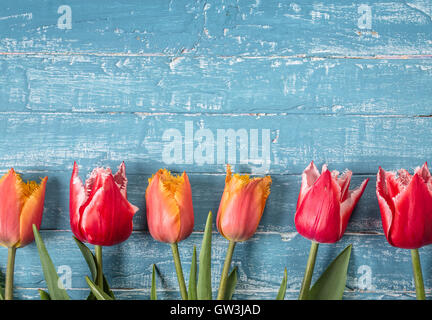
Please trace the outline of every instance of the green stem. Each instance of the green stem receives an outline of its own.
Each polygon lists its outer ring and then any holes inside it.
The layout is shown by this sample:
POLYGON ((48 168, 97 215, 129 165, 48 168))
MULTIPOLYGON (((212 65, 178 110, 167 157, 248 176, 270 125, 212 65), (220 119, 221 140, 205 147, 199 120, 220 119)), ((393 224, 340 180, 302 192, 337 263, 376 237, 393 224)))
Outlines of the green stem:
POLYGON ((226 290, 228 275, 229 270, 231 265, 232 257, 236 243, 237 242, 229 240, 229 243, 223 268, 221 276, 219 288, 217 298, 217 300, 224 300, 225 298, 226 290))
POLYGON ((96 285, 102 289, 103 291, 103 269, 102 250, 102 246, 98 245, 95 245, 95 252, 97 268, 97 272, 96 285))
POLYGON ((12 300, 13 298, 13 291, 14 271, 16 249, 15 247, 12 247, 8 248, 8 255, 7 266, 5 284, 5 300, 12 300))
POLYGON ((178 249, 178 244, 176 243, 172 243, 171 246, 173 257, 177 275, 178 282, 180 290, 180 293, 183 300, 188 300, 188 296, 185 282, 182 269, 180 257, 178 249))
POLYGON ((299 296, 299 300, 306 300, 310 287, 314 268, 318 249, 319 243, 312 241, 309 255, 307 263, 303 280, 299 296))
POLYGON ((415 283, 417 300, 425 300, 425 292, 423 279, 419 254, 418 249, 411 249, 412 264, 415 283))

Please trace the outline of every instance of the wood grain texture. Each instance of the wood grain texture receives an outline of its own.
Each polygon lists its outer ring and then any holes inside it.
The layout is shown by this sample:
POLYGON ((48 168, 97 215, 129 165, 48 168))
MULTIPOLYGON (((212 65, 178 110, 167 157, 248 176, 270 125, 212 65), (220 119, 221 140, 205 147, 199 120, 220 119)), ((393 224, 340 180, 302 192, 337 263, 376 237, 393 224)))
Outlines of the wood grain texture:
MULTIPOLYGON (((193 235, 179 245, 187 275, 194 243, 199 247, 208 210, 217 211, 224 184, 225 163, 230 162, 236 172, 272 175, 272 191, 256 235, 251 240, 236 246, 233 264, 239 267, 239 280, 234 299, 275 299, 285 266, 288 270, 287 299, 297 299, 310 243, 297 234, 293 218, 303 170, 311 160, 342 172, 347 168, 353 171, 352 187, 358 186, 367 177, 370 181, 352 217, 342 241, 334 245, 320 245, 315 278, 346 245, 353 244, 345 299, 415 299, 409 251, 391 247, 384 238, 375 192, 376 175, 379 165, 387 170, 412 169, 431 159, 432 151, 428 132, 432 131, 432 4, 427 0, 397 1, 281 1, 239 0, 105 1, 102 6, 100 1, 3 0, 0 12, 0 174, 13 166, 25 180, 48 176, 42 235, 57 267, 64 266, 72 271, 72 286, 68 291, 74 299, 84 299, 89 292, 83 276, 89 273, 69 230, 68 189, 73 162, 77 160, 83 180, 95 166, 109 166, 114 169, 124 160, 126 164, 129 200, 140 208, 134 218, 134 231, 130 239, 120 245, 104 249, 105 274, 120 299, 149 299, 152 263, 159 267, 158 296, 164 299, 178 299, 177 284, 169 248, 151 239, 146 227, 144 195, 148 177, 162 167, 178 172, 187 171, 191 181, 196 222, 193 235), (72 13, 70 29, 58 28, 63 21, 58 10, 61 5, 69 5, 72 13), (230 129, 235 133, 225 140, 217 139, 230 129), (179 149, 168 149, 177 138, 179 149), (227 148, 219 147, 223 140, 227 148)), ((46 287, 35 245, 31 244, 17 252, 15 295, 20 299, 39 299, 37 289, 46 287)), ((213 253, 213 288, 217 287, 227 243, 215 230, 213 253)), ((420 249, 427 295, 431 295, 431 248, 420 249)), ((0 269, 4 272, 7 250, 0 250, 0 269)))
POLYGON ((432 59, 345 59, 263 57, 251 59, 240 57, 131 57, 71 55, 57 56, 43 54, 36 56, 0 56, 0 111, 85 112, 201 113, 294 114, 430 115, 432 111, 430 101, 432 66, 432 59))
POLYGON ((5 170, 12 163, 20 170, 71 170, 74 160, 82 166, 86 172, 97 165, 108 165, 114 168, 125 159, 129 173, 154 173, 162 166, 177 172, 225 173, 225 163, 232 162, 237 172, 265 173, 271 170, 271 174, 300 174, 312 159, 319 165, 325 162, 329 164, 331 169, 342 171, 348 168, 356 174, 376 174, 379 165, 388 170, 417 167, 432 157, 428 136, 423 133, 432 129, 431 117, 372 116, 296 115, 246 115, 238 114, 218 115, 196 114, 184 115, 180 114, 104 113, 0 113, 0 135, 8 138, 2 140, 1 145, 6 152, 0 154, 0 165, 5 170), (222 139, 230 128, 234 134, 218 144, 218 130, 223 130, 219 135, 222 139), (177 137, 179 142, 173 150, 172 145, 177 137), (245 142, 241 143, 238 136, 244 137, 245 142), (268 130, 268 136, 263 135, 264 130, 268 130), (223 158, 223 145, 226 153, 223 158))
POLYGON ((431 22, 431 4, 424 0, 406 2, 392 1, 380 1, 372 2, 331 0, 324 3, 310 0, 297 2, 269 1, 187 1, 112 1, 102 6, 97 2, 76 1, 69 3, 72 10, 73 25, 71 30, 57 29, 57 21, 60 16, 56 11, 65 1, 18 1, 6 0, 0 19, 0 26, 4 35, 0 42, 0 51, 9 53, 24 52, 84 52, 98 55, 116 53, 127 54, 176 55, 183 53, 206 55, 244 55, 248 56, 289 55, 336 55, 349 56, 431 54, 432 27, 431 22), (370 29, 359 28, 359 21, 363 14, 359 8, 364 3, 371 7, 372 24, 370 29))

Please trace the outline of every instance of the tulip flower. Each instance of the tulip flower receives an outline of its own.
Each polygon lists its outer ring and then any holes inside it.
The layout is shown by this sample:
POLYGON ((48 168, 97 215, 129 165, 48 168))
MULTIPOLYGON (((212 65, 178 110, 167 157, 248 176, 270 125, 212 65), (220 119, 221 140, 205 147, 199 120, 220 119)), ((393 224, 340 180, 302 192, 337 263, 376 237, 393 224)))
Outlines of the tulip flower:
POLYGON ((40 185, 33 181, 23 182, 20 176, 12 169, 0 178, 0 244, 8 249, 8 258, 5 289, 5 299, 10 300, 13 296, 13 283, 14 265, 16 249, 23 247, 34 241, 32 225, 34 224, 39 229, 42 221, 47 177, 43 178, 40 185))
POLYGON ((182 299, 187 300, 187 292, 182 269, 178 248, 178 242, 184 240, 191 234, 194 224, 194 216, 192 200, 192 192, 188 176, 184 171, 182 175, 173 175, 165 169, 161 169, 149 179, 145 197, 146 201, 147 222, 150 233, 154 239, 170 244, 172 251, 178 279, 182 299))
POLYGON ((192 232, 194 224, 194 214, 193 210, 191 186, 187 175, 184 171, 182 175, 175 176, 165 169, 161 169, 149 179, 149 183, 146 192, 146 200, 147 222, 150 233, 154 239, 167 243, 177 243, 187 238, 192 232))
POLYGON ((323 165, 321 173, 318 170, 313 162, 303 171, 301 187, 295 215, 295 225, 298 232, 306 238, 312 241, 311 248, 304 278, 300 293, 300 299, 305 299, 309 289, 318 248, 318 243, 333 243, 339 241, 345 232, 349 220, 354 208, 362 195, 369 180, 369 179, 364 180, 360 186, 353 190, 349 190, 352 172, 347 170, 339 177, 339 171, 329 171, 327 165, 323 165))
MULTIPOLYGON (((138 208, 130 203, 127 199, 127 181, 124 161, 119 167, 117 173, 113 175, 111 169, 95 168, 84 184, 78 175, 78 167, 75 161, 70 182, 70 222, 72 231, 78 240, 95 245, 96 258, 98 262, 98 270, 102 271, 102 246, 111 246, 122 242, 129 238, 132 232, 133 224, 133 217, 138 208)), ((102 288, 102 272, 98 272, 97 284, 102 288)))
POLYGON ((419 248, 432 243, 432 178, 426 162, 421 168, 417 167, 414 171, 414 175, 411 175, 407 170, 401 169, 397 172, 387 172, 380 167, 377 175, 376 192, 380 209, 384 233, 390 245, 401 248, 411 249, 412 260, 416 285, 417 295, 418 299, 424 299, 424 288, 418 250, 419 248))
POLYGON ((228 249, 222 273, 217 299, 224 299, 228 274, 231 263, 233 253, 236 242, 244 241, 250 238, 255 233, 260 221, 265 207, 266 201, 270 193, 270 187, 272 180, 270 176, 252 179, 247 175, 232 174, 230 166, 228 164, 224 190, 219 207, 216 224, 219 231, 229 242, 228 249))
POLYGON ((363 193, 369 179, 364 180, 360 186, 353 190, 349 190, 352 172, 348 170, 339 178, 339 172, 335 171, 330 172, 325 164, 323 165, 321 175, 312 161, 309 166, 305 169, 302 175, 302 182, 295 215, 295 225, 298 232, 307 239, 320 243, 333 243, 339 241, 344 233, 353 210, 363 193))

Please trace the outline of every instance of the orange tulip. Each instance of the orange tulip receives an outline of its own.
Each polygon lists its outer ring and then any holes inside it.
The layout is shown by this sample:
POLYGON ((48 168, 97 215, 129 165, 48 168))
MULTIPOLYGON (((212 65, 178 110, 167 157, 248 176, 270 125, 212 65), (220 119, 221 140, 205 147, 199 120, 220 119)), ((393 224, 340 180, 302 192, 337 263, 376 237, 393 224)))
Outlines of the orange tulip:
POLYGON ((170 243, 177 275, 181 296, 183 300, 188 300, 186 285, 184 279, 177 243, 187 238, 192 232, 194 224, 194 217, 191 188, 187 174, 184 171, 182 175, 175 176, 165 169, 160 169, 157 173, 150 178, 145 197, 146 201, 147 222, 150 233, 154 239, 166 243, 170 243))
POLYGON ((250 238, 255 233, 260 221, 265 207, 266 201, 270 193, 270 187, 272 180, 270 176, 266 176, 262 178, 256 178, 250 179, 248 175, 242 175, 236 174, 232 175, 230 166, 228 164, 224 191, 221 200, 217 216, 217 227, 220 233, 227 239, 231 241, 238 242, 244 241, 250 238))
POLYGON ((194 217, 191 188, 187 174, 184 171, 182 175, 175 176, 165 169, 161 169, 148 180, 149 184, 146 191, 146 203, 147 221, 150 233, 154 239, 162 242, 171 243, 177 243, 186 238, 191 234, 194 224, 194 217))
POLYGON ((10 248, 16 248, 23 247, 34 241, 34 236, 32 228, 33 223, 39 229, 41 224, 43 211, 47 177, 43 178, 40 185, 33 181, 23 182, 20 176, 12 169, 0 178, 0 245, 10 248))

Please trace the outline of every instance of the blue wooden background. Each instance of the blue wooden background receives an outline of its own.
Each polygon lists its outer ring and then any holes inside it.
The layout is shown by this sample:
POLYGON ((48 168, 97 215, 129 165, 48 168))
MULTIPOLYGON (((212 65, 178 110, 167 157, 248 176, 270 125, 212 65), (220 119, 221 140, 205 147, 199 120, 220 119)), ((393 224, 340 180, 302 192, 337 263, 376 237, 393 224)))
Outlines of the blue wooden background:
MULTIPOLYGON (((169 246, 152 240, 146 228, 144 195, 150 175, 163 166, 175 172, 186 170, 192 184, 196 223, 192 236, 179 245, 186 278, 194 243, 199 247, 208 210, 217 211, 224 184, 225 170, 223 163, 230 161, 236 172, 270 174, 273 180, 272 191, 258 231, 252 239, 236 247, 233 262, 239 269, 239 280, 234 299, 274 299, 286 266, 288 270, 287 299, 297 298, 310 244, 295 231, 294 215, 302 171, 312 159, 320 166, 325 162, 332 169, 353 171, 352 187, 368 177, 370 182, 351 219, 346 234, 338 244, 319 246, 316 275, 348 244, 354 244, 344 299, 414 299, 415 295, 409 251, 391 247, 384 237, 375 193, 376 173, 380 165, 387 170, 411 169, 432 158, 430 135, 432 127, 432 3, 428 0, 396 1, 337 0, 321 1, 229 0, 111 1, 57 0, 1 0, 0 12, 0 173, 13 167, 27 179, 49 176, 42 228, 42 236, 72 298, 85 298, 89 292, 83 276, 90 273, 72 238, 69 225, 68 191, 73 162, 78 162, 82 179, 96 166, 117 167, 124 159, 129 181, 128 192, 129 200, 140 208, 134 219, 134 232, 125 243, 104 249, 105 274, 120 299, 149 299, 151 264, 156 263, 160 271, 157 294, 164 299, 178 298, 177 284, 169 246), (233 152, 221 153, 218 133, 232 128, 242 137, 233 152)), ((16 299, 38 299, 37 289, 46 287, 36 248, 33 244, 17 251, 15 282, 16 299)), ((215 230, 213 240, 213 287, 217 288, 227 243, 215 230)), ((420 250, 427 295, 432 293, 432 250, 427 247, 420 250)), ((1 271, 5 271, 7 249, 0 249, 1 271)))

